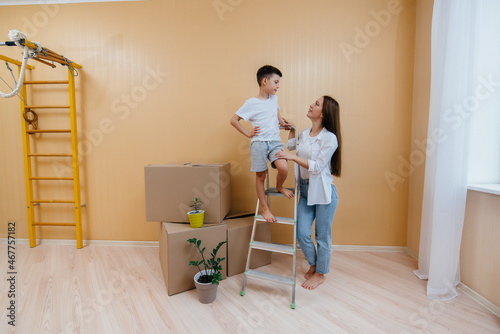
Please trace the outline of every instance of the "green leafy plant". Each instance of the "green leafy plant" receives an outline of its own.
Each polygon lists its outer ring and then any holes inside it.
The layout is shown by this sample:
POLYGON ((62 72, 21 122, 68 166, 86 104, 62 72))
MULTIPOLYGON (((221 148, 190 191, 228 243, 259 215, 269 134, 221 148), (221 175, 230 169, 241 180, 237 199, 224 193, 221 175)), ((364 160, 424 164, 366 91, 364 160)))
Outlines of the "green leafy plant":
POLYGON ((207 283, 218 284, 222 279, 222 273, 221 275, 222 266, 219 264, 226 258, 216 258, 218 252, 221 246, 228 241, 222 241, 215 247, 210 255, 212 257, 205 259, 204 255, 205 247, 201 248, 201 241, 196 238, 192 238, 187 240, 187 241, 195 246, 198 250, 202 256, 202 260, 198 261, 190 261, 188 265, 196 266, 200 272, 205 269, 205 273, 213 270, 212 274, 206 275, 201 275, 197 282, 202 283, 207 283), (203 266, 203 270, 200 266, 203 266))
POLYGON ((191 200, 190 208, 191 207, 194 209, 195 213, 198 213, 202 210, 200 210, 202 203, 202 202, 199 198, 195 198, 192 202, 191 200))

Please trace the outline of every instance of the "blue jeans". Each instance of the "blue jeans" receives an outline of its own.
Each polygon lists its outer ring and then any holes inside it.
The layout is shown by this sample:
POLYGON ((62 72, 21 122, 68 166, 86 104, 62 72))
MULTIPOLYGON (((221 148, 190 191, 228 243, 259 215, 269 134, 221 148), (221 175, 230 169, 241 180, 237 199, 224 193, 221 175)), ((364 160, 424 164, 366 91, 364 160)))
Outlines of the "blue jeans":
POLYGON ((330 204, 320 205, 322 204, 307 206, 307 194, 309 186, 308 180, 300 179, 300 197, 297 210, 297 237, 301 248, 309 265, 316 266, 316 273, 325 274, 329 272, 331 257, 331 253, 332 233, 331 229, 335 212, 338 204, 338 197, 335 185, 332 183, 332 196, 330 204), (315 237, 317 245, 317 251, 312 239, 312 224, 315 219, 315 237))

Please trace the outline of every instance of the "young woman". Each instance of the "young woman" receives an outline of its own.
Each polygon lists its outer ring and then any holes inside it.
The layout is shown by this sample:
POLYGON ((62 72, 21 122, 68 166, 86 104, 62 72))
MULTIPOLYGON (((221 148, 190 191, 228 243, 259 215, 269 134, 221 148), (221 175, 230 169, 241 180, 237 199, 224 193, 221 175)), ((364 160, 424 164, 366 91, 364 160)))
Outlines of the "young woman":
POLYGON ((308 110, 307 116, 312 124, 311 128, 306 129, 301 133, 296 143, 294 129, 290 131, 287 147, 290 151, 296 149, 297 156, 284 151, 277 152, 276 157, 294 161, 297 181, 299 182, 300 196, 298 207, 297 235, 300 246, 310 267, 305 276, 306 281, 301 286, 311 291, 324 282, 324 275, 328 273, 330 268, 332 235, 331 228, 338 201, 338 197, 335 185, 333 183, 333 176, 341 177, 341 141, 339 107, 338 102, 329 96, 323 96, 313 103, 308 110), (315 237, 317 245, 317 250, 312 240, 312 224, 315 219, 315 237))

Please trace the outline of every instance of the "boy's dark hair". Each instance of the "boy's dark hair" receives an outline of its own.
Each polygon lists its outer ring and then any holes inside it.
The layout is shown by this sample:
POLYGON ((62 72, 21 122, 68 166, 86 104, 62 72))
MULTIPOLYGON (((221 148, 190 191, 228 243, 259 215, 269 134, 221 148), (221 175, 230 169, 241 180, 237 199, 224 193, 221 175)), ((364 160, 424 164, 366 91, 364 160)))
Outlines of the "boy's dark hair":
POLYGON ((257 72, 257 81, 259 85, 260 86, 261 86, 262 80, 265 78, 269 79, 273 74, 277 74, 278 76, 282 77, 282 74, 280 70, 270 65, 265 65, 260 68, 257 72))

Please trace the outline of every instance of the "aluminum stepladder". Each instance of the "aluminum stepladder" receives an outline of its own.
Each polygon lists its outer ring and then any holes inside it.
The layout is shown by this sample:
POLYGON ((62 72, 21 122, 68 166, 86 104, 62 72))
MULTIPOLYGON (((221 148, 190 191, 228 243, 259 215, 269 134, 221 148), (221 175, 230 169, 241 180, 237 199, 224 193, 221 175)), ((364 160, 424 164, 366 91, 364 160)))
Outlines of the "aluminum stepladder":
MULTIPOLYGON (((292 245, 256 241, 254 240, 258 221, 266 221, 262 215, 259 215, 260 201, 258 198, 254 219, 246 265, 241 292, 240 293, 241 297, 245 295, 245 288, 247 277, 264 280, 291 286, 292 288, 291 308, 295 310, 296 265, 297 243, 297 226, 296 228, 297 218, 298 186, 296 181, 294 188, 287 188, 293 191, 294 214, 293 218, 275 216, 276 221, 272 224, 284 224, 293 226, 293 241, 292 245), (274 252, 291 255, 293 256, 293 271, 291 277, 278 275, 265 272, 253 269, 250 269, 251 255, 253 249, 274 252)), ((269 174, 266 170, 266 188, 265 193, 268 206, 270 209, 270 196, 285 197, 275 187, 269 188, 269 174)), ((294 128, 296 135, 296 141, 298 137, 298 131, 294 128)))

